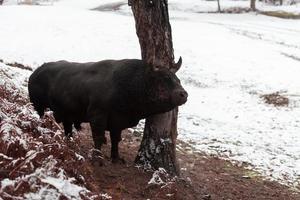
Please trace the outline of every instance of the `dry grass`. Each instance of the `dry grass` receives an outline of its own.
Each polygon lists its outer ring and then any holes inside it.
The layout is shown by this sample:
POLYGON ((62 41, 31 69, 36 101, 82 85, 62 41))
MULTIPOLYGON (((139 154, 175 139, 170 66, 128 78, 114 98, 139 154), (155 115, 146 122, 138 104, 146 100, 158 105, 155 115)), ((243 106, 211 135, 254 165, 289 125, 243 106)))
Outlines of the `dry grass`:
POLYGON ((275 17, 286 19, 300 19, 300 14, 290 13, 291 12, 277 11, 261 11, 258 13, 265 15, 275 17))

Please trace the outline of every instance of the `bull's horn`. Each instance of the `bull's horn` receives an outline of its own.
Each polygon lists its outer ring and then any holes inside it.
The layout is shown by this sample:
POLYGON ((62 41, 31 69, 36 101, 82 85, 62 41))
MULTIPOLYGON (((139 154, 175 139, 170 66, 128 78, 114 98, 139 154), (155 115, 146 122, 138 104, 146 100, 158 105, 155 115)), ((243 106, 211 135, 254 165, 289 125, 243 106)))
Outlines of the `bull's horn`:
POLYGON ((176 73, 180 68, 182 64, 182 58, 181 55, 177 63, 173 65, 173 67, 171 69, 172 72, 176 73))

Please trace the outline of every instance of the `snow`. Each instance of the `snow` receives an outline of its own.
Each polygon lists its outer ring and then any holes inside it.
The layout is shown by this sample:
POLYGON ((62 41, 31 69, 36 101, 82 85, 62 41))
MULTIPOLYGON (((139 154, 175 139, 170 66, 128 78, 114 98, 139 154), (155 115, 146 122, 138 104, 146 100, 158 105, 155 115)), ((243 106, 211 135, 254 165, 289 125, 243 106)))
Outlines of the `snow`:
POLYGON ((299 91, 300 85, 298 76, 299 72, 299 61, 284 56, 282 52, 300 57, 299 38, 296 33, 300 31, 300 23, 249 14, 242 14, 238 19, 233 15, 224 15, 220 17, 216 15, 201 15, 202 18, 194 19, 194 23, 199 23, 203 28, 199 28, 190 23, 180 22, 178 30, 175 22, 172 30, 179 35, 187 35, 191 38, 196 38, 198 49, 192 47, 191 40, 184 40, 179 36, 175 35, 174 40, 177 51, 185 60, 186 67, 181 72, 181 77, 186 84, 190 95, 189 102, 181 110, 179 124, 180 131, 179 138, 185 140, 192 140, 198 149, 203 151, 225 155, 233 159, 250 163, 259 169, 263 169, 262 174, 288 180, 295 184, 300 174, 299 162, 300 156, 299 139, 299 91), (288 108, 276 108, 264 104, 258 96, 279 91, 290 99, 291 103, 288 108), (198 87, 192 84, 198 81, 202 84, 198 87), (255 35, 260 37, 252 37, 249 33, 255 35), (212 36, 213 32, 219 34, 212 36))
POLYGON ((162 168, 157 169, 159 170, 154 171, 152 177, 149 181, 148 184, 151 185, 161 185, 165 184, 165 180, 164 182, 160 176, 162 174, 166 174, 166 171, 162 168))
MULTIPOLYGON (((217 1, 192 0, 187 0, 183 1, 179 0, 170 0, 169 3, 170 3, 169 7, 171 10, 187 12, 195 12, 193 13, 202 12, 215 12, 218 10, 217 1)), ((284 11, 296 13, 300 13, 300 5, 298 4, 290 5, 290 1, 284 1, 284 5, 282 6, 268 4, 264 3, 266 2, 256 1, 256 6, 258 10, 263 11, 284 11)), ((221 10, 225 10, 229 8, 237 7, 244 8, 249 8, 250 6, 250 1, 240 0, 220 0, 220 4, 221 10)), ((296 1, 294 2, 298 2, 300 1, 296 1)))
MULTIPOLYGON (((217 7, 216 2, 192 0, 181 1, 177 0, 170 0, 170 13, 175 53, 176 57, 183 56, 184 65, 178 74, 189 94, 189 100, 184 106, 180 107, 179 120, 179 139, 192 143, 197 150, 211 154, 215 154, 234 161, 247 163, 265 176, 290 185, 299 185, 300 173, 300 90, 299 68, 300 48, 300 20, 287 20, 250 13, 237 15, 233 14, 198 14, 204 11, 215 11, 217 7), (263 102, 259 95, 277 92, 289 98, 290 102, 289 107, 274 107, 263 102)), ((47 61, 65 60, 81 62, 94 61, 105 59, 140 58, 140 49, 135 32, 134 20, 130 13, 130 8, 126 5, 120 6, 121 10, 114 12, 101 12, 90 9, 106 4, 126 1, 90 0, 63 0, 54 2, 53 6, 0 6, 0 22, 0 58, 8 62, 18 62, 35 68, 47 61)), ((21 85, 25 92, 24 83, 31 72, 26 72, 0 64, 0 76, 3 70, 8 76, 12 76, 16 85, 21 85)), ((299 3, 292 6, 268 6, 258 1, 258 8, 262 10, 282 10, 300 13, 299 3)), ((249 1, 225 1, 221 1, 221 7, 241 6, 248 7, 249 1)))
POLYGON ((80 192, 85 190, 81 187, 73 184, 72 183, 71 184, 72 180, 62 180, 61 177, 57 178, 51 177, 47 177, 47 178, 40 180, 43 182, 51 185, 55 187, 56 189, 67 197, 71 199, 76 199, 80 198, 80 192))
POLYGON ((152 178, 148 181, 148 185, 157 185, 163 188, 169 185, 174 183, 177 178, 178 177, 172 177, 168 174, 164 168, 159 168, 159 169, 154 171, 152 175, 152 178))

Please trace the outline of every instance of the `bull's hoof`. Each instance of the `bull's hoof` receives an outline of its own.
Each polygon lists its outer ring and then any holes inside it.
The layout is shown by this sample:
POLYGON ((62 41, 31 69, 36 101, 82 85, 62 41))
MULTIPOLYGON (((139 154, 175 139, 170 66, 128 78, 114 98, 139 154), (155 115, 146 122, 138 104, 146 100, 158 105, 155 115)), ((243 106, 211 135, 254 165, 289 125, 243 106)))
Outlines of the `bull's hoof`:
POLYGON ((102 150, 96 149, 92 149, 90 152, 89 156, 91 159, 96 158, 98 158, 103 159, 104 157, 102 152, 100 151, 102 150))
POLYGON ((93 165, 99 166, 103 166, 104 164, 104 157, 101 151, 97 149, 92 149, 89 154, 89 157, 93 165))
POLYGON ((105 136, 102 140, 103 144, 107 144, 107 140, 105 136))
POLYGON ((122 158, 112 158, 112 163, 115 164, 126 164, 126 161, 122 158))
POLYGON ((67 142, 72 142, 73 140, 72 134, 69 134, 65 135, 64 139, 66 143, 67 142))
POLYGON ((69 133, 65 135, 67 139, 71 140, 73 135, 72 133, 69 133))
POLYGON ((81 131, 82 129, 81 124, 76 124, 75 122, 74 126, 77 131, 81 131))

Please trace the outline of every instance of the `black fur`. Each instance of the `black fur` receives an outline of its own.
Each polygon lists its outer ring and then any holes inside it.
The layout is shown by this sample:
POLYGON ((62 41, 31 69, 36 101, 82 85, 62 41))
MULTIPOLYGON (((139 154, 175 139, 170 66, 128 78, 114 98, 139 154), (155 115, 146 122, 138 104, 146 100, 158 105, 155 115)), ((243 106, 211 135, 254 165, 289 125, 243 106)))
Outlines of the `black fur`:
POLYGON ((131 59, 126 60, 106 60, 98 62, 88 63, 74 63, 62 61, 47 63, 38 68, 30 77, 28 86, 30 99, 38 113, 42 117, 46 108, 50 108, 54 112, 54 116, 57 122, 63 122, 66 136, 72 134, 72 123, 79 129, 81 122, 89 122, 91 126, 94 143, 96 148, 100 149, 102 144, 106 142, 104 130, 109 130, 112 144, 111 155, 113 160, 119 160, 118 147, 118 143, 121 139, 121 132, 123 129, 137 125, 140 119, 145 118, 151 115, 169 111, 180 105, 184 104, 187 99, 187 93, 182 87, 179 80, 175 74, 163 68, 155 71, 152 66, 148 65, 141 60, 131 59))

